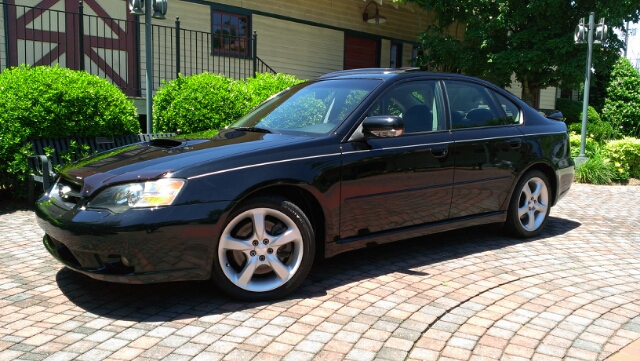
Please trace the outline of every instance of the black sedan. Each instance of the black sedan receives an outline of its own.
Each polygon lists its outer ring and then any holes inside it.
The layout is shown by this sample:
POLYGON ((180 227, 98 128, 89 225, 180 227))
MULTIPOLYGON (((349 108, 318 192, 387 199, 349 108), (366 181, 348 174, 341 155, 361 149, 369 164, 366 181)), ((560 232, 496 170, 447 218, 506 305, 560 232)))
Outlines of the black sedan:
POLYGON ((307 276, 315 259, 362 247, 474 225, 501 222, 513 236, 531 237, 541 233, 553 205, 569 191, 575 172, 565 123, 546 117, 504 90, 481 80, 464 76, 395 69, 362 69, 332 73, 279 93, 211 139, 159 139, 120 148, 76 162, 63 169, 57 182, 36 202, 38 222, 45 232, 44 244, 50 253, 67 267, 99 280, 133 283, 212 279, 222 290, 237 298, 259 300, 281 297, 294 290, 307 276))

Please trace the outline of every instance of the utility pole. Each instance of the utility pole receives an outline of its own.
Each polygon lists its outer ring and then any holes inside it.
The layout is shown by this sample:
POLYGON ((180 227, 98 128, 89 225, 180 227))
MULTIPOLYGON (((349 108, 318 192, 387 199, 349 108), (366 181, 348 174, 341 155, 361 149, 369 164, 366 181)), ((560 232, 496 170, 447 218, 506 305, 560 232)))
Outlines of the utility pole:
POLYGON ((625 41, 624 56, 626 59, 628 50, 629 32, 629 21, 627 21, 626 26, 625 37, 625 41))
POLYGON ((167 8, 167 0, 129 0, 130 13, 136 16, 145 15, 145 64, 146 72, 145 76, 146 84, 146 125, 148 134, 153 133, 152 114, 153 74, 153 62, 152 58, 153 52, 152 26, 151 22, 152 17, 158 19, 165 19, 167 8))
POLYGON ((591 75, 592 57, 593 43, 601 44, 606 38, 607 28, 604 22, 604 18, 601 19, 596 28, 595 19, 595 15, 592 11, 589 16, 589 23, 585 26, 583 18, 581 20, 575 31, 574 39, 576 43, 587 43, 587 58, 583 102, 582 125, 580 151, 579 156, 575 158, 576 167, 583 164, 587 159, 585 152, 588 112, 589 95, 591 75), (594 39, 594 30, 595 32, 595 42, 594 39))

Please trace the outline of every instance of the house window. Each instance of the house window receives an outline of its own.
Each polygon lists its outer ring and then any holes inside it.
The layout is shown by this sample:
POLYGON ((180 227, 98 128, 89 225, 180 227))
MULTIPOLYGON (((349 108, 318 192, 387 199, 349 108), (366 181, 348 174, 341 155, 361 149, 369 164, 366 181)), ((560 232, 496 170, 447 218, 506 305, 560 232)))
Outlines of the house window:
POLYGON ((213 48, 215 54, 246 56, 249 54, 249 39, 248 16, 212 10, 212 26, 213 48))

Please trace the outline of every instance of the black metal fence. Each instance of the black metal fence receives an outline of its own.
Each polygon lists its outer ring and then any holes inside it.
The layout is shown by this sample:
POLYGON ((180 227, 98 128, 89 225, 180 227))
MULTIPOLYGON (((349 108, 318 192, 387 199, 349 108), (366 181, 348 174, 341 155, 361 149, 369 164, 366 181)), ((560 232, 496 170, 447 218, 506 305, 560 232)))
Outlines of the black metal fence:
MULTIPOLYGON (((145 26, 132 16, 127 19, 115 19, 86 14, 81 0, 76 12, 40 8, 0 2, 1 18, 4 22, 5 47, 0 50, 0 70, 21 64, 38 65, 49 65, 58 64, 63 67, 85 71, 105 78, 121 88, 129 96, 139 96, 143 94, 144 74, 144 47, 140 45, 145 26)), ((153 89, 157 89, 163 80, 174 80, 179 74, 190 75, 205 72, 217 73, 238 79, 254 76, 256 72, 276 72, 257 56, 257 33, 244 37, 183 29, 177 18, 174 27, 152 25, 153 47, 153 89)))

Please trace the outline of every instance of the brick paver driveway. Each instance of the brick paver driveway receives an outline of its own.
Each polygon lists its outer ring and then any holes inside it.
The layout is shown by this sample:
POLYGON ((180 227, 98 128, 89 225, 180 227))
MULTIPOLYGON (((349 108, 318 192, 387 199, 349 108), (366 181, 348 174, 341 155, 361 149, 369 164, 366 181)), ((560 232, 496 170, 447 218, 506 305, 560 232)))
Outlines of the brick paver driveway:
POLYGON ((302 288, 286 300, 269 303, 239 303, 224 297, 207 282, 172 283, 149 285, 119 285, 95 281, 61 267, 41 245, 42 234, 31 211, 5 211, 0 216, 0 359, 48 360, 155 359, 253 360, 370 359, 421 359, 590 360, 603 359, 640 337, 640 187, 574 185, 569 195, 554 210, 544 233, 532 241, 506 237, 491 227, 473 228, 416 239, 345 254, 318 264, 302 288))

